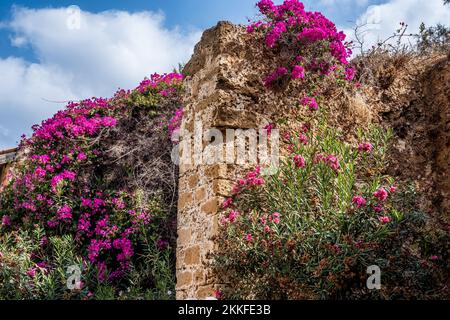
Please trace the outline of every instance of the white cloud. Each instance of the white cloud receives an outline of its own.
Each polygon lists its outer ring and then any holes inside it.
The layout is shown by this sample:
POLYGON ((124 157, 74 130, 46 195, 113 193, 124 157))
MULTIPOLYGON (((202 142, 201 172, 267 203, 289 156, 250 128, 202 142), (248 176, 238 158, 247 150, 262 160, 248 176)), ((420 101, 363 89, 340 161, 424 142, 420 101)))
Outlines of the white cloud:
MULTIPOLYGON (((447 24, 450 20, 450 11, 448 6, 445 7, 442 0, 391 0, 383 4, 369 6, 366 10, 357 20, 357 25, 369 24, 363 28, 364 32, 364 41, 367 48, 381 40, 385 39, 392 35, 399 27, 399 22, 405 22, 408 26, 408 33, 418 33, 420 24, 423 22, 428 26, 432 26, 438 23, 447 24)), ((351 29, 345 29, 346 33, 352 39, 353 32, 351 29)), ((408 41, 405 37, 404 41, 408 41)))
POLYGON ((14 144, 22 132, 27 132, 32 124, 39 123, 65 105, 48 101, 61 101, 74 100, 94 96, 111 96, 117 88, 133 88, 146 76, 154 72, 169 72, 181 62, 187 62, 195 44, 200 37, 200 32, 183 33, 178 29, 168 29, 163 26, 165 16, 161 13, 145 12, 131 13, 123 11, 108 11, 99 13, 81 12, 79 28, 70 28, 70 12, 67 8, 51 9, 40 9, 14 8, 11 21, 1 23, 3 28, 7 28, 12 31, 11 40, 12 45, 20 47, 26 45, 35 53, 38 62, 32 63, 16 56, 0 60, 0 127, 9 131, 8 135, 0 133, 0 148, 14 144))

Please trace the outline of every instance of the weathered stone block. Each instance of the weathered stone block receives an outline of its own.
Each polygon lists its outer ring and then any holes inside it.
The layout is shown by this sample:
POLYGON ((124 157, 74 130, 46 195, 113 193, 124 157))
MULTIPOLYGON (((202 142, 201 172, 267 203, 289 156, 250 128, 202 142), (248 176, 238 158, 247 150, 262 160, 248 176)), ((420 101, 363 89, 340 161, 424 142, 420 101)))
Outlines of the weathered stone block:
POLYGON ((216 197, 214 197, 201 206, 201 212, 205 214, 214 214, 218 212, 219 206, 219 199, 216 197))
POLYGON ((187 265, 196 265, 200 263, 200 247, 197 245, 186 249, 185 252, 184 259, 184 263, 187 265))
POLYGON ((177 274, 177 286, 182 287, 184 287, 189 285, 192 283, 193 277, 192 273, 188 271, 184 271, 186 272, 181 272, 177 274))

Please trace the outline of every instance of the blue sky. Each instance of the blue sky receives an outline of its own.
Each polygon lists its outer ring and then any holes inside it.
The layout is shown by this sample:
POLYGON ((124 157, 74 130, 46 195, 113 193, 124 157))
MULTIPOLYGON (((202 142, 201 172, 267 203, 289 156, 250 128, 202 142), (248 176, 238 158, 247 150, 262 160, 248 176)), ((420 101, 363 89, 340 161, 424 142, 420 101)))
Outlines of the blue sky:
MULTIPOLYGON (((218 20, 228 20, 237 23, 245 23, 247 19, 254 17, 257 13, 255 5, 256 0, 129 0, 99 0, 93 1, 85 0, 81 1, 67 0, 54 1, 20 0, 5 0, 0 2, 0 21, 10 20, 15 7, 40 8, 57 8, 75 5, 79 6, 81 10, 96 13, 108 10, 122 10, 130 12, 149 11, 163 12, 166 18, 164 26, 171 27, 178 26, 184 30, 197 29, 205 29, 214 25, 218 20)), ((324 1, 310 0, 304 2, 307 9, 313 11, 321 11, 333 19, 335 23, 341 26, 349 26, 367 8, 367 4, 375 4, 382 3, 382 0, 366 1, 354 1, 345 5, 337 5, 337 1, 324 1)), ((6 57, 12 55, 19 55, 25 57, 30 61, 37 61, 31 50, 20 50, 10 45, 10 29, 0 29, 0 57, 6 57)))
MULTIPOLYGON (((205 29, 214 25, 220 20, 228 20, 237 23, 243 23, 256 15, 255 0, 126 0, 69 1, 1 0, 0 5, 0 149, 16 145, 22 133, 30 134, 30 128, 64 107, 63 101, 79 99, 94 96, 110 96, 118 87, 129 88, 136 86, 143 77, 152 73, 168 71, 180 62, 186 62, 190 57, 193 47, 205 29), (65 24, 68 15, 67 6, 76 5, 81 9, 81 29, 69 30, 65 24)), ((376 26, 367 33, 368 44, 391 34, 401 20, 409 23, 414 31, 422 21, 432 24, 450 21, 450 6, 444 7, 441 0, 304 0, 305 7, 312 11, 321 11, 349 34, 356 21, 376 22, 376 26)))

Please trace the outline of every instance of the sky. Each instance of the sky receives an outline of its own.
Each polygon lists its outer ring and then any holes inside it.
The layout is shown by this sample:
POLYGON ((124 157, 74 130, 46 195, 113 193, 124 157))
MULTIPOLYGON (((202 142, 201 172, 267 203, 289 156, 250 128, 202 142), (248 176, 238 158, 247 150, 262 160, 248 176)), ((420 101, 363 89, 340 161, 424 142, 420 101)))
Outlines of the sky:
MULTIPOLYGON (((180 63, 187 62, 203 31, 221 20, 227 20, 236 23, 246 23, 248 19, 256 16, 255 0, 79 0, 38 1, 32 0, 1 0, 0 5, 0 150, 17 145, 22 134, 30 135, 32 125, 40 123, 64 107, 67 102, 95 96, 110 97, 119 87, 127 89, 136 87, 143 78, 155 72, 169 72, 180 63)), ((422 21, 429 25, 440 23, 448 24, 450 20, 450 5, 444 7, 441 0, 304 0, 306 10, 321 11, 351 38, 354 24, 369 23, 365 41, 369 45, 392 34, 402 20, 409 24, 411 31, 417 31, 422 21)))

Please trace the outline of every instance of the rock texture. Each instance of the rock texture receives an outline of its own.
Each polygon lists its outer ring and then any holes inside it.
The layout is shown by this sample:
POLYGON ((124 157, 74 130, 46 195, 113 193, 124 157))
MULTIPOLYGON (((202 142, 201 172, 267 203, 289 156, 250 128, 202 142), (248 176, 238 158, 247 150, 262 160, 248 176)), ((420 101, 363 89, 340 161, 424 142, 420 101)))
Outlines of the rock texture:
MULTIPOLYGON (((251 88, 245 83, 241 71, 247 64, 245 44, 242 39, 244 35, 242 28, 222 21, 216 27, 205 32, 191 60, 184 68, 186 92, 185 112, 181 129, 193 133, 200 133, 199 147, 201 152, 207 142, 202 133, 211 128, 216 128, 223 132, 228 128, 257 128, 265 122, 262 115, 254 111, 255 102, 252 98, 251 88)), ((200 299, 214 296, 214 292, 219 286, 209 266, 211 261, 209 254, 215 249, 214 237, 218 231, 218 212, 225 196, 230 192, 233 181, 238 175, 239 168, 232 163, 200 164, 196 157, 191 164, 180 164, 178 213, 177 274, 177 299, 196 298, 200 299)))

